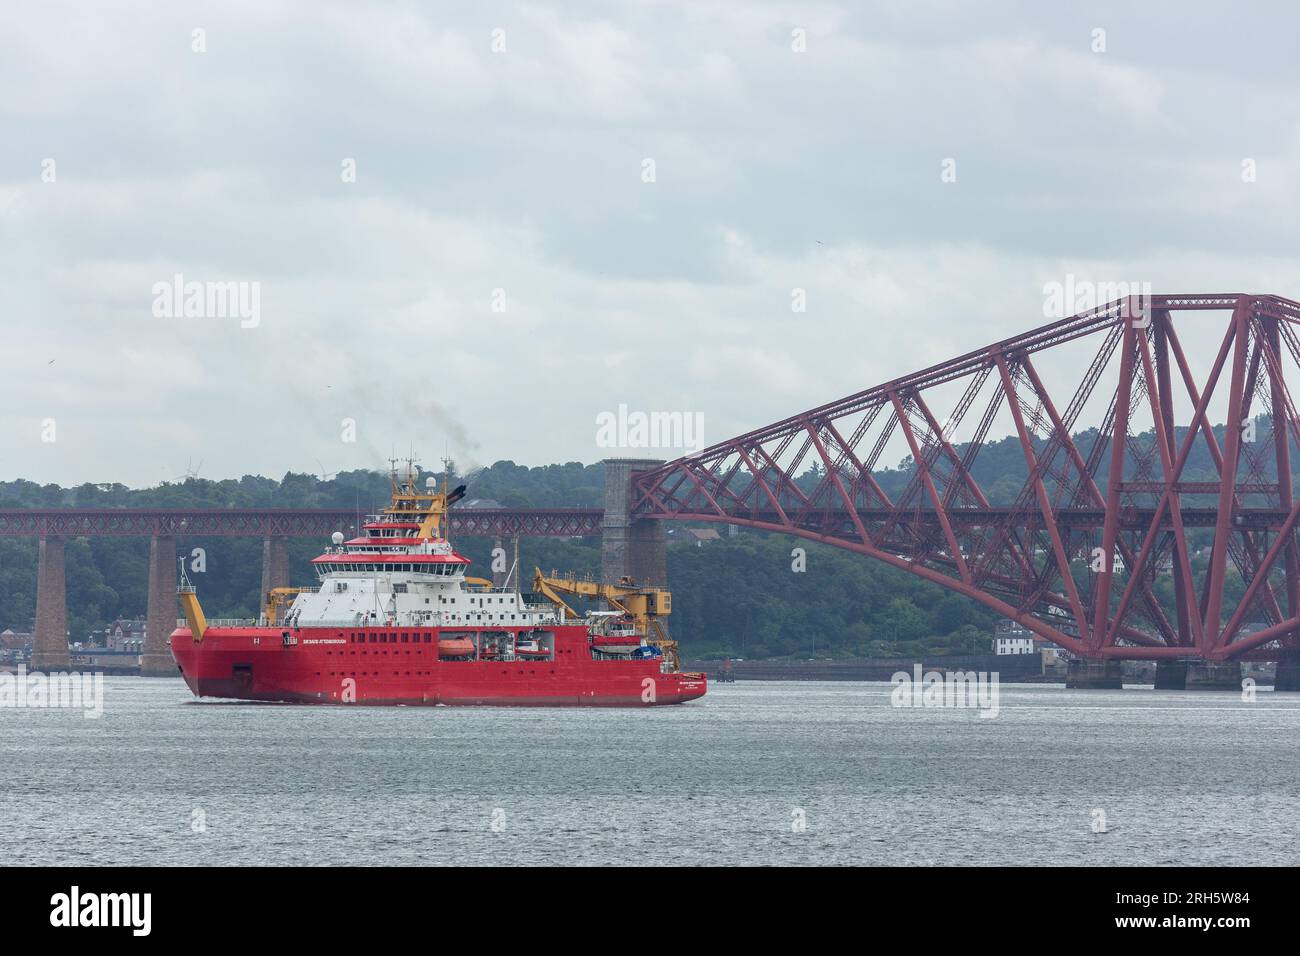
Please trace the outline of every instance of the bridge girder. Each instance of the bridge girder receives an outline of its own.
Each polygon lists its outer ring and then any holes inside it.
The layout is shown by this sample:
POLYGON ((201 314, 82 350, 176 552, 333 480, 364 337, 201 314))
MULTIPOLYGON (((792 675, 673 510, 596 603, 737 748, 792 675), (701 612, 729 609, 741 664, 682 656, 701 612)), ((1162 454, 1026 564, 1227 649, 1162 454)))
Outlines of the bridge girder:
MULTIPOLYGON (((94 536, 145 537, 186 535, 193 537, 327 537, 335 531, 356 533, 356 512, 309 509, 0 509, 0 536, 65 537, 94 536)), ((454 509, 449 513, 449 535, 480 536, 570 537, 600 535, 603 512, 602 508, 502 509, 454 509)))

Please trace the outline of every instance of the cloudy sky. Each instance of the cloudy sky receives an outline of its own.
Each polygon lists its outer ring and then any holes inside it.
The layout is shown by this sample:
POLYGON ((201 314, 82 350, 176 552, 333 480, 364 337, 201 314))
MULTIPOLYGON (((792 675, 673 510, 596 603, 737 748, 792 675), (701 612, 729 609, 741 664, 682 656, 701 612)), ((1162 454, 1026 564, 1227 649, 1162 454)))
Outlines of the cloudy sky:
POLYGON ((205 478, 380 466, 393 448, 470 463, 598 460, 596 416, 617 409, 700 413, 707 441, 719 440, 1043 323, 1044 284, 1066 278, 1148 281, 1156 291, 1260 291, 1300 298, 1300 70, 1293 39, 1300 15, 1286 4, 1115 3, 1051 12, 1034 2, 482 4, 226 2, 214 3, 29 4, 6 7, 0 27, 0 291, 4 328, 0 478, 151 485, 197 468, 205 478), (188 315, 159 302, 159 285, 176 277, 257 290, 257 314, 188 315), (804 289, 807 311, 792 312, 793 289, 804 289))

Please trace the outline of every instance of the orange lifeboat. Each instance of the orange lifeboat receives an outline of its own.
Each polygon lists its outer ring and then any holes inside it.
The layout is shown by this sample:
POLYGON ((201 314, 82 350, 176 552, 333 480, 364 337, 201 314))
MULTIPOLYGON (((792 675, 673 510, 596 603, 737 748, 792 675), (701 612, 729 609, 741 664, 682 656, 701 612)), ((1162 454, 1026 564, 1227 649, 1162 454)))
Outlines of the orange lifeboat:
POLYGON ((438 643, 439 658, 460 657, 472 657, 474 653, 474 642, 467 638, 450 638, 448 639, 440 639, 438 643))

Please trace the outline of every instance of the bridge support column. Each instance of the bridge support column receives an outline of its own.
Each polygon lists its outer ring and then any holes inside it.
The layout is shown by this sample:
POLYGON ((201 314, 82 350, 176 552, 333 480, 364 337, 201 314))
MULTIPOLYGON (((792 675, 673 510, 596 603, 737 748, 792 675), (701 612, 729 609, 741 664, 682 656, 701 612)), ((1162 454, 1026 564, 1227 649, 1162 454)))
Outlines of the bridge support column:
POLYGON ((1233 661, 1198 661, 1188 664, 1186 686, 1187 690, 1228 690, 1241 691, 1241 664, 1233 661))
POLYGON ((66 613, 66 589, 64 547, 63 539, 55 537, 40 538, 38 549, 37 594, 32 666, 34 670, 45 671, 70 668, 67 634, 66 613))
POLYGON ((177 668, 170 652, 168 641, 178 619, 177 582, 177 561, 175 539, 170 536, 155 536, 150 539, 147 616, 141 666, 141 676, 176 676, 177 668))
POLYGON ((494 540, 493 551, 493 567, 492 578, 494 587, 514 590, 518 586, 520 570, 519 565, 519 537, 514 535, 505 538, 499 537, 494 540), (504 570, 496 570, 498 556, 504 557, 504 570))
POLYGON ((1293 692, 1300 691, 1300 661, 1294 660, 1278 661, 1274 685, 1274 692, 1293 692))
POLYGON ((663 587, 667 585, 666 554, 666 541, 661 521, 651 519, 635 519, 630 518, 632 480, 635 474, 663 464, 663 460, 647 459, 608 459, 603 462, 605 469, 605 499, 602 526, 602 580, 614 584, 623 576, 631 576, 638 585, 663 587))
POLYGON ((1122 689, 1122 666, 1120 661, 1114 660, 1076 658, 1068 661, 1066 687, 1072 689, 1122 689))
POLYGON ((287 587, 289 583, 289 566, 287 540, 284 536, 269 536, 263 540, 263 561, 261 591, 259 603, 264 601, 268 592, 275 588, 287 587))
POLYGON ((1154 685, 1155 690, 1186 690, 1189 661, 1161 660, 1156 663, 1156 671, 1154 685))

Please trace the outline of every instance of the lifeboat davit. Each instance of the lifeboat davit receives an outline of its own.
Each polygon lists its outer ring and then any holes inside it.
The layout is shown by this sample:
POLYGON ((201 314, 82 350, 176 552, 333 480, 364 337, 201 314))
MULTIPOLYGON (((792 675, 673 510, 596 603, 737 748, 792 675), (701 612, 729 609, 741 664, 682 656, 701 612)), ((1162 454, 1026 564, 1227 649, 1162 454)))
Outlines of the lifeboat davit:
POLYGON ((438 640, 439 657, 472 657, 474 653, 474 642, 467 638, 451 638, 438 640))

